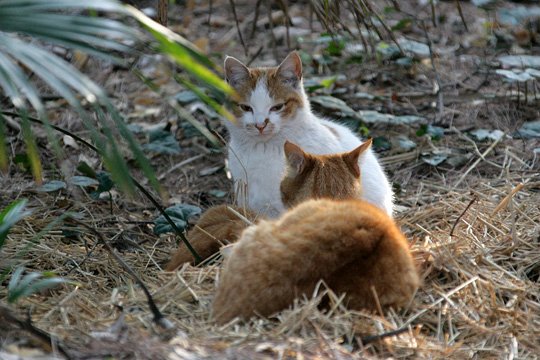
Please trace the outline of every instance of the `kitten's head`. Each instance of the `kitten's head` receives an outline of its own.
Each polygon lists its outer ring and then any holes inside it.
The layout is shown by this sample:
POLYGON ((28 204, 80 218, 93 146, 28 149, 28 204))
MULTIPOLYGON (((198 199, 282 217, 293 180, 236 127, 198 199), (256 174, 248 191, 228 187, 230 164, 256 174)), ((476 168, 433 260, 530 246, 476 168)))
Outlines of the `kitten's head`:
POLYGON ((247 135, 266 140, 276 134, 285 123, 295 117, 298 110, 306 106, 307 102, 302 83, 302 66, 300 58, 296 52, 291 52, 278 67, 262 68, 249 68, 233 57, 226 57, 224 65, 226 79, 239 95, 239 100, 233 111, 238 120, 238 125, 247 135))
POLYGON ((308 199, 319 198, 328 198, 340 200, 360 198, 362 193, 359 162, 371 145, 373 140, 369 139, 352 151, 344 153, 328 155, 316 155, 304 152, 300 147, 287 141, 284 146, 287 167, 286 172, 280 186, 282 200, 287 209, 308 199))

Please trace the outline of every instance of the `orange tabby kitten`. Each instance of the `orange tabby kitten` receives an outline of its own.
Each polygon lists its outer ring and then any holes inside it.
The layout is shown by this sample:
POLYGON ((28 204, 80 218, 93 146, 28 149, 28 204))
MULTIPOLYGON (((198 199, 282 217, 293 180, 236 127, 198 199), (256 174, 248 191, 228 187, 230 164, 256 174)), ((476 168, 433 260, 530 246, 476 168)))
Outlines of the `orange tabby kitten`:
MULTIPOLYGON (((255 214, 248 210, 229 205, 221 205, 210 208, 202 215, 197 224, 187 235, 187 239, 199 255, 204 260, 219 251, 220 247, 224 244, 237 241, 241 233, 248 225, 246 221, 238 216, 237 213, 252 221, 256 218, 255 214)), ((193 263, 194 259, 191 253, 184 244, 181 244, 171 259, 165 267, 165 271, 173 271, 183 264, 189 262, 193 263)))
MULTIPOLYGON (((310 155, 304 152, 297 146, 287 141, 284 147, 288 163, 295 167, 301 166, 306 169, 299 174, 294 171, 287 171, 281 183, 281 191, 283 204, 288 208, 304 200, 312 198, 327 197, 336 199, 361 198, 360 184, 358 180, 360 169, 358 163, 364 161, 360 157, 371 145, 371 140, 368 140, 352 151, 347 153, 328 155, 310 155), (328 174, 339 174, 339 176, 328 176, 328 174), (315 167, 324 171, 314 171, 315 167), (345 171, 350 168, 351 172, 345 171), (312 184, 319 184, 317 187, 312 184)), ((246 209, 228 205, 222 205, 209 208, 203 213, 195 228, 188 233, 187 239, 203 260, 218 252, 223 243, 234 242, 240 238, 241 232, 249 226, 245 221, 239 218, 230 208, 235 210, 252 221, 256 218, 254 213, 246 209)), ((173 271, 186 262, 193 262, 193 256, 182 243, 165 268, 165 271, 173 271)))
POLYGON ((340 161, 330 161, 326 158, 306 153, 293 144, 285 144, 288 173, 281 185, 283 202, 290 205, 301 203, 287 212, 277 221, 262 220, 256 225, 247 228, 233 249, 222 271, 213 307, 213 317, 220 323, 224 323, 236 317, 247 318, 255 314, 268 316, 291 305, 294 299, 303 295, 311 296, 318 282, 323 279, 335 293, 346 293, 345 301, 350 308, 376 310, 379 304, 383 307, 402 307, 410 301, 420 283, 418 275, 410 253, 407 241, 391 218, 382 210, 364 201, 356 199, 360 188, 360 172, 358 166, 351 166, 365 149, 341 155, 340 161), (311 197, 328 197, 324 199, 301 201, 311 197), (327 199, 334 197, 342 200, 327 199))

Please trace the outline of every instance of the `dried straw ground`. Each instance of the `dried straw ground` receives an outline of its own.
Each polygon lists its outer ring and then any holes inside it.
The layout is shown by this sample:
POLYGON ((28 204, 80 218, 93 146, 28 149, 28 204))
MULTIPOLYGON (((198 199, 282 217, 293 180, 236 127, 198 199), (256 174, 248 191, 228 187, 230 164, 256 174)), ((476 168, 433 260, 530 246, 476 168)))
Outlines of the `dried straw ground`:
MULTIPOLYGON (((179 334, 168 342, 157 336, 142 292, 120 266, 96 242, 96 237, 83 233, 75 239, 66 239, 61 230, 65 225, 47 232, 24 258, 28 267, 55 271, 72 279, 75 283, 23 301, 16 307, 29 310, 35 325, 59 337, 77 357, 87 355, 97 359, 108 354, 118 358, 247 358, 331 358, 400 357, 417 356, 423 358, 534 358, 540 351, 540 291, 538 285, 540 273, 540 256, 538 175, 526 177, 516 176, 480 181, 468 191, 445 190, 432 183, 424 183, 401 203, 421 203, 423 197, 429 197, 429 201, 401 212, 398 219, 413 241, 412 248, 425 283, 407 310, 380 315, 348 311, 335 296, 331 312, 317 310, 317 298, 302 302, 271 320, 256 320, 248 324, 233 323, 222 327, 215 326, 209 318, 210 305, 219 273, 219 264, 198 268, 187 265, 174 274, 160 272, 159 264, 167 260, 171 239, 156 240, 145 226, 131 226, 124 222, 130 218, 126 212, 111 219, 105 206, 100 214, 92 209, 92 220, 86 220, 115 244, 129 247, 120 254, 137 272, 150 289, 161 310, 177 327, 179 334), (358 338, 404 327, 410 330, 397 336, 363 346, 358 338), (120 317, 119 304, 125 316, 120 328, 109 329, 120 317), (463 213, 472 199, 476 199, 467 211, 463 213)), ((64 210, 42 207, 13 231, 4 255, 8 258, 29 245, 37 233, 59 216, 64 210)), ((84 207, 70 211, 85 212, 84 207)), ((15 340, 8 336, 6 341, 10 343, 15 340)))
MULTIPOLYGON (((331 311, 319 311, 316 301, 327 292, 322 285, 319 293, 270 319, 216 326, 208 316, 221 262, 202 267, 185 266, 176 273, 163 273, 161 267, 177 244, 171 236, 155 237, 149 223, 157 214, 144 198, 129 199, 120 194, 113 203, 95 201, 76 188, 55 196, 36 192, 29 176, 13 166, 9 176, 0 175, 0 208, 16 198, 28 197, 34 213, 14 228, 0 256, 1 263, 21 262, 31 270, 50 270, 74 282, 25 299, 10 308, 18 316, 30 315, 35 326, 54 335, 73 358, 96 359, 111 357, 122 359, 283 359, 426 358, 480 358, 535 359, 540 353, 540 164, 532 149, 540 147, 538 140, 513 139, 507 134, 499 142, 475 143, 462 133, 468 126, 498 128, 510 134, 526 120, 538 115, 535 102, 518 107, 511 99, 478 105, 457 101, 450 107, 448 98, 440 124, 449 130, 438 143, 423 139, 415 152, 379 155, 395 185, 399 185, 397 219, 408 236, 424 283, 409 307, 403 311, 374 314, 348 311, 333 294, 331 311), (143 292, 89 231, 60 217, 68 211, 102 234, 144 281, 162 312, 176 327, 175 331, 164 331, 154 325, 143 292), (455 150, 473 155, 464 165, 433 167, 422 162, 419 156, 436 148, 455 150), (406 327, 406 332, 364 345, 361 338, 406 327), (23 250, 22 258, 14 257, 23 250)), ((153 159, 157 172, 172 196, 170 202, 179 201, 207 206, 227 201, 207 194, 212 189, 231 190, 224 172, 199 177, 200 172, 222 164, 224 155, 210 152, 201 137, 189 138, 179 130, 179 137, 185 150, 179 156, 158 156, 153 159), (189 160, 182 168, 171 171, 172 165, 189 160)), ((157 123, 173 116, 160 97, 141 89, 140 83, 126 72, 99 72, 95 78, 102 81, 128 111, 161 106, 161 113, 148 121, 157 123)), ((27 333, 4 320, 0 321, 1 358, 12 359, 13 354, 30 357, 29 348, 45 348, 27 333)), ((483 83, 488 90, 504 88, 500 80, 474 73, 472 68, 450 56, 437 61, 443 83, 470 73, 472 82, 483 83)), ((392 67, 368 64, 347 67, 353 83, 366 71, 396 79, 396 83, 382 92, 426 89, 392 67)), ((420 113, 432 120, 435 110, 413 101, 392 109, 400 114, 420 113)), ((388 126, 369 128, 374 136, 406 133, 413 137, 416 129, 388 126)), ((59 108, 57 122, 75 130, 79 127, 70 113, 59 108)), ((419 65, 415 71, 433 80, 431 65, 419 65)), ((15 133, 12 148, 19 150, 23 147, 15 133)), ((48 179, 58 178, 55 168, 46 170, 48 179)), ((260 55, 267 64, 273 60, 268 51, 260 55)), ((217 2, 214 11, 227 8, 227 2, 217 2)), ((366 91, 376 91, 377 83, 367 83, 366 91)), ((60 355, 53 346, 44 357, 60 355)), ((238 43, 227 52, 242 54, 238 43)), ((356 108, 366 108, 374 104, 350 103, 356 108)), ((222 126, 203 120, 223 134, 222 126)), ((86 151, 77 149, 70 164, 75 164, 79 153, 86 151)), ((0 299, 6 296, 6 287, 1 284, 0 299)), ((476 16, 472 9, 466 9, 466 16, 476 16)))

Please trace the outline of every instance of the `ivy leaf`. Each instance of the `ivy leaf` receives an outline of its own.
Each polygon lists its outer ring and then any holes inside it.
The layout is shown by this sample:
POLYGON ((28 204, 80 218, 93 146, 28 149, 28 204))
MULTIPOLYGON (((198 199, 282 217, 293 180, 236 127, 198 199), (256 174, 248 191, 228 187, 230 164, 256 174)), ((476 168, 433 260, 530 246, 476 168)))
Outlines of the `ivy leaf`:
POLYGON ((94 199, 99 199, 100 193, 109 191, 113 188, 114 184, 114 183, 111 177, 111 174, 105 171, 100 171, 96 173, 96 178, 99 183, 98 188, 93 192, 89 195, 94 199))
POLYGON ((390 142, 386 137, 382 136, 378 136, 373 139, 373 143, 374 151, 378 152, 381 151, 385 151, 389 150, 393 147, 392 146, 390 142))
POLYGON ((444 129, 440 127, 429 125, 421 125, 420 129, 416 131, 416 135, 420 137, 426 134, 430 135, 432 140, 439 140, 443 137, 444 133, 444 129))
POLYGON ((176 139, 172 133, 168 131, 161 129, 157 129, 149 132, 149 143, 143 145, 143 149, 161 154, 180 154, 180 147, 176 139))
POLYGON ((66 183, 62 181, 57 180, 53 180, 49 182, 44 184, 37 189, 38 191, 45 192, 53 192, 61 190, 66 188, 66 183))
POLYGON ((80 161, 77 167, 77 170, 84 175, 91 178, 95 178, 97 177, 96 173, 89 164, 84 161, 80 161))
POLYGON ((27 171, 30 171, 31 166, 30 165, 30 161, 28 155, 24 153, 25 154, 16 154, 13 160, 15 164, 18 164, 21 168, 27 171))
MULTIPOLYGON (((201 213, 201 209, 199 207, 187 204, 177 204, 164 210, 173 221, 178 229, 183 230, 187 227, 187 222, 190 217, 201 213)), ((155 226, 153 230, 154 234, 158 235, 171 232, 174 233, 172 226, 166 220, 162 214, 153 221, 155 226)))

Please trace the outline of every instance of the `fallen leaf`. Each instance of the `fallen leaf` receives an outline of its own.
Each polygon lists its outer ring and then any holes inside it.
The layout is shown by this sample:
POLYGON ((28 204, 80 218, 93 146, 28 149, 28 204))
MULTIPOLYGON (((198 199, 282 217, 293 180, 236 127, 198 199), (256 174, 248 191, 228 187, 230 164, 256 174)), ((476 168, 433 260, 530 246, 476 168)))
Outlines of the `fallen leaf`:
POLYGON ((85 176, 73 176, 69 181, 70 184, 79 186, 84 187, 93 186, 97 186, 99 183, 99 181, 93 178, 85 176))
MULTIPOLYGON (((510 25, 515 26, 523 25, 526 19, 540 17, 540 7, 534 6, 527 7, 521 6, 511 8, 502 8, 497 11, 497 21, 501 23, 510 25)), ((482 1, 487 2, 493 2, 493 0, 473 0, 473 2, 482 1)))
POLYGON ((37 190, 43 192, 53 192, 61 190, 66 188, 66 183, 62 181, 57 180, 53 180, 51 181, 46 183, 39 187, 37 190))
POLYGON ((185 105, 193 102, 199 100, 198 96, 193 92, 188 90, 184 90, 176 94, 175 98, 180 104, 185 105))
POLYGON ((77 143, 74 138, 68 135, 64 135, 62 139, 63 139, 64 144, 69 147, 71 147, 75 149, 79 149, 79 145, 77 143))
POLYGON ((421 156, 422 161, 428 164, 433 166, 437 166, 443 162, 448 158, 448 155, 444 153, 436 153, 438 154, 433 153, 429 153, 421 156))
POLYGON ((214 174, 224 168, 224 165, 217 165, 219 166, 209 167, 205 168, 200 171, 199 170, 199 175, 202 176, 206 176, 214 174))
POLYGON ((531 80, 533 78, 529 73, 520 71, 505 70, 501 69, 497 69, 495 72, 500 75, 504 76, 507 80, 513 81, 524 82, 531 80))
POLYGON ((336 111, 340 112, 344 116, 348 116, 359 119, 359 114, 350 107, 342 100, 332 96, 315 96, 310 99, 311 102, 319 105, 327 109, 332 111, 336 111))
POLYGON ((471 153, 468 153, 464 154, 456 154, 451 156, 446 160, 446 164, 447 164, 455 168, 463 166, 465 164, 472 158, 473 154, 471 153))
POLYGON ((367 124, 379 124, 402 125, 407 125, 420 122, 425 122, 425 118, 413 115, 396 116, 389 114, 385 114, 375 111, 369 110, 364 111, 360 111, 357 113, 360 119, 367 124))
POLYGON ((413 141, 411 140, 407 137, 403 135, 399 135, 397 139, 397 144, 400 150, 401 149, 403 151, 408 151, 412 150, 417 147, 417 144, 413 141))
POLYGON ((208 191, 209 194, 216 197, 221 198, 225 197, 227 194, 227 192, 222 190, 216 189, 212 189, 208 191))
POLYGON ((526 67, 533 68, 540 68, 540 56, 526 55, 506 55, 504 56, 500 56, 498 59, 503 66, 509 67, 528 68, 526 67))
POLYGON ((537 121, 528 122, 524 123, 514 134, 514 138, 523 138, 527 139, 534 138, 540 138, 540 120, 535 120, 537 121))
POLYGON ((475 129, 477 130, 470 131, 470 134, 475 138, 480 141, 489 140, 493 140, 495 141, 500 139, 504 134, 504 132, 500 130, 475 129))

